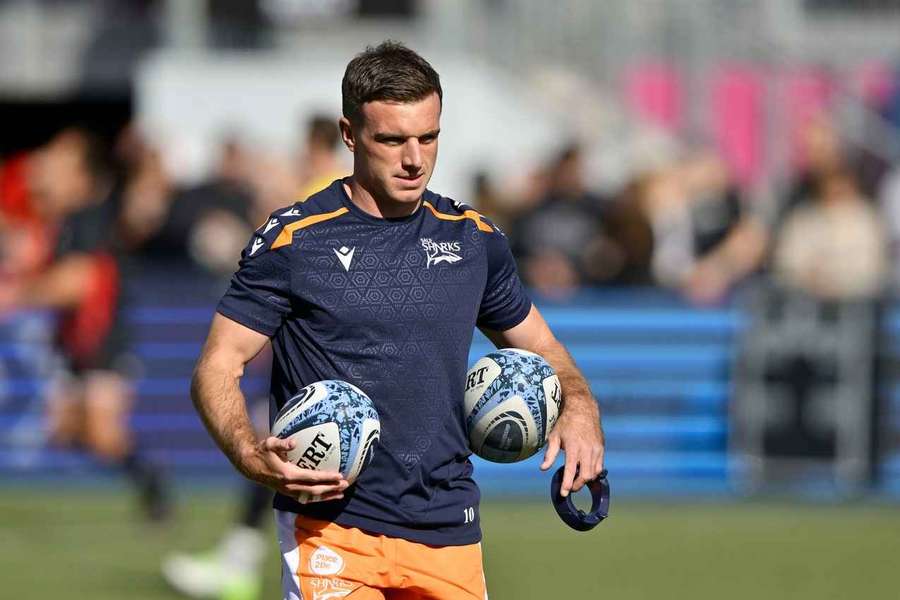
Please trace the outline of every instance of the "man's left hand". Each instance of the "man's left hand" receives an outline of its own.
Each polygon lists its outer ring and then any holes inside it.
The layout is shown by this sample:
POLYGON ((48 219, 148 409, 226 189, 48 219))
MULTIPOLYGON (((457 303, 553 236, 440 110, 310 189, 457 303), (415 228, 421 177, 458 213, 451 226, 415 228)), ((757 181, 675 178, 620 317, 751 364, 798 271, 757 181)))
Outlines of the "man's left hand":
POLYGON ((552 466, 560 450, 565 453, 565 468, 560 494, 565 498, 571 491, 578 492, 587 482, 596 478, 603 469, 604 449, 605 445, 597 411, 588 410, 575 412, 564 410, 549 436, 544 460, 540 466, 541 470, 547 470, 552 466))

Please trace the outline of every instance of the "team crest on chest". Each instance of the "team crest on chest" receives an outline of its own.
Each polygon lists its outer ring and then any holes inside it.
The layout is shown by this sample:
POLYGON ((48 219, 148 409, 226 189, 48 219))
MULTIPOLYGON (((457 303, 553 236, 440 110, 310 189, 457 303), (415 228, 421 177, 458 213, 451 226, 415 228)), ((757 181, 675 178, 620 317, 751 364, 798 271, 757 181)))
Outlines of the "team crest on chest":
POLYGON ((462 256, 458 254, 461 249, 461 243, 457 241, 447 242, 435 241, 430 238, 421 238, 420 242, 426 254, 426 268, 443 262, 452 264, 462 260, 462 256))

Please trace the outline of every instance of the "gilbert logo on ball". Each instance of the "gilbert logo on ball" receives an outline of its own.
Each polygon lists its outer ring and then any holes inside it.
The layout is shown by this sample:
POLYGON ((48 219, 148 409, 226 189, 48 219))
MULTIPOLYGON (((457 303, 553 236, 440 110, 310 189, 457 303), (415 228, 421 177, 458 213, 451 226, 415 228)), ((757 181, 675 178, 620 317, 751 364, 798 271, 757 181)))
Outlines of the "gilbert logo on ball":
POLYGON ((272 435, 284 439, 293 439, 297 443, 287 458, 302 468, 329 471, 339 471, 352 484, 372 458, 375 442, 380 438, 380 420, 372 400, 358 388, 346 382, 337 380, 323 380, 304 387, 284 405, 277 415, 271 429, 272 435))
POLYGON ((555 424, 561 408, 561 391, 559 381, 552 367, 541 356, 525 350, 509 348, 489 353, 483 357, 467 372, 465 394, 465 415, 470 447, 475 454, 489 461, 505 463, 521 461, 533 455, 546 443, 549 433, 555 424))

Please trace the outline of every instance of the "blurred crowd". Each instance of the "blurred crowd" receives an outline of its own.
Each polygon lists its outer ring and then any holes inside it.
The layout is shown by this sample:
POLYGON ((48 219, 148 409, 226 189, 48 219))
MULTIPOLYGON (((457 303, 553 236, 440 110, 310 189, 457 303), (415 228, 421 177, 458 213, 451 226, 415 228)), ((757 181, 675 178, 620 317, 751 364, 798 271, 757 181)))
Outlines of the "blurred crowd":
POLYGON ((586 185, 584 150, 572 143, 532 176, 528 191, 517 198, 504 197, 504 192, 492 188, 485 174, 477 179, 477 204, 504 225, 513 242, 525 280, 541 294, 564 298, 584 286, 634 285, 657 286, 673 290, 695 305, 722 303, 733 289, 753 275, 764 274, 778 286, 825 300, 871 299, 898 289, 900 278, 894 259, 900 243, 900 166, 850 150, 831 118, 821 114, 807 123, 800 141, 798 166, 788 179, 766 194, 752 196, 736 184, 723 158, 710 146, 685 147, 671 160, 633 176, 620 192, 608 198, 592 192, 586 185))
MULTIPOLYGON (((207 179, 191 185, 177 185, 166 168, 164 149, 156 148, 133 126, 126 126, 110 140, 83 126, 65 127, 40 146, 5 158, 0 171, 0 322, 12 317, 10 332, 27 328, 27 319, 17 319, 20 310, 43 309, 54 310, 52 346, 56 364, 38 372, 38 379, 54 380, 40 395, 47 397, 43 435, 52 447, 83 450, 100 464, 118 470, 133 483, 144 515, 155 523, 167 520, 172 512, 171 491, 165 469, 134 433, 130 417, 142 366, 134 354, 127 313, 146 284, 141 277, 146 269, 191 282, 198 297, 212 301, 236 268, 240 254, 254 230, 274 209, 313 193, 347 172, 338 158, 339 135, 335 118, 314 115, 303 127, 296 157, 284 158, 248 150, 235 136, 222 136, 215 165, 207 179)), ((269 503, 263 489, 252 491, 252 524, 269 503)), ((176 303, 198 299, 173 298, 176 303)))
POLYGON ((224 135, 219 145, 217 159, 207 179, 191 185, 178 185, 167 171, 162 149, 152 146, 134 125, 125 126, 113 140, 103 138, 87 128, 68 126, 39 147, 9 156, 0 166, 0 289, 7 305, 25 294, 29 281, 51 264, 66 238, 77 228, 72 221, 90 213, 95 227, 103 230, 103 250, 116 256, 127 275, 148 264, 187 271, 198 269, 214 277, 228 277, 236 269, 237 261, 253 230, 275 209, 325 186, 327 182, 348 173, 338 155, 339 136, 335 118, 314 115, 299 132, 303 142, 291 158, 249 150, 237 136, 224 135))
MULTIPOLYGON (((722 157, 709 145, 684 146, 674 157, 633 175, 617 194, 598 194, 587 185, 585 146, 578 142, 566 143, 555 156, 529 173, 526 186, 504 187, 495 173, 475 173, 473 198, 464 199, 498 223, 508 235, 525 281, 540 295, 563 300, 585 287, 638 285, 667 287, 698 306, 722 303, 736 286, 754 274, 765 273, 779 285, 825 299, 873 298, 900 288, 900 270, 893 259, 900 248, 900 165, 853 153, 828 115, 818 115, 805 126, 793 175, 767 194, 751 196, 737 185, 722 157)), ((49 264, 67 232, 67 219, 91 207, 95 227, 103 228, 108 249, 118 256, 154 264, 198 269, 215 277, 228 277, 252 232, 276 208, 307 196, 350 171, 350 155, 342 149, 334 115, 316 115, 298 126, 297 150, 291 158, 249 149, 237 135, 222 135, 215 165, 205 182, 179 186, 166 171, 163 148, 153 147, 135 126, 128 125, 111 141, 74 125, 59 132, 42 146, 6 157, 0 168, 0 302, 13 303, 28 279, 49 264)))

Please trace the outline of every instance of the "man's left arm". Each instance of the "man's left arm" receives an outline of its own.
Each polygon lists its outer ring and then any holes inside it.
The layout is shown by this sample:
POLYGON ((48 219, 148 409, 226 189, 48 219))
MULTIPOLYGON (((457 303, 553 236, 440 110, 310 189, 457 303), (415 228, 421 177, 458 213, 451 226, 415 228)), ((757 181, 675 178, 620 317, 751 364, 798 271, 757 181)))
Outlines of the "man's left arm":
POLYGON ((499 332, 482 327, 483 332, 498 348, 511 347, 524 349, 542 355, 557 373, 562 389, 563 407, 556 425, 549 436, 544 460, 540 468, 545 471, 552 466, 560 450, 565 452, 565 465, 561 496, 567 496, 570 491, 578 491, 588 481, 595 479, 603 468, 605 442, 600 419, 599 408, 584 377, 580 372, 566 349, 555 337, 538 310, 533 305, 526 319, 510 329, 499 332))

